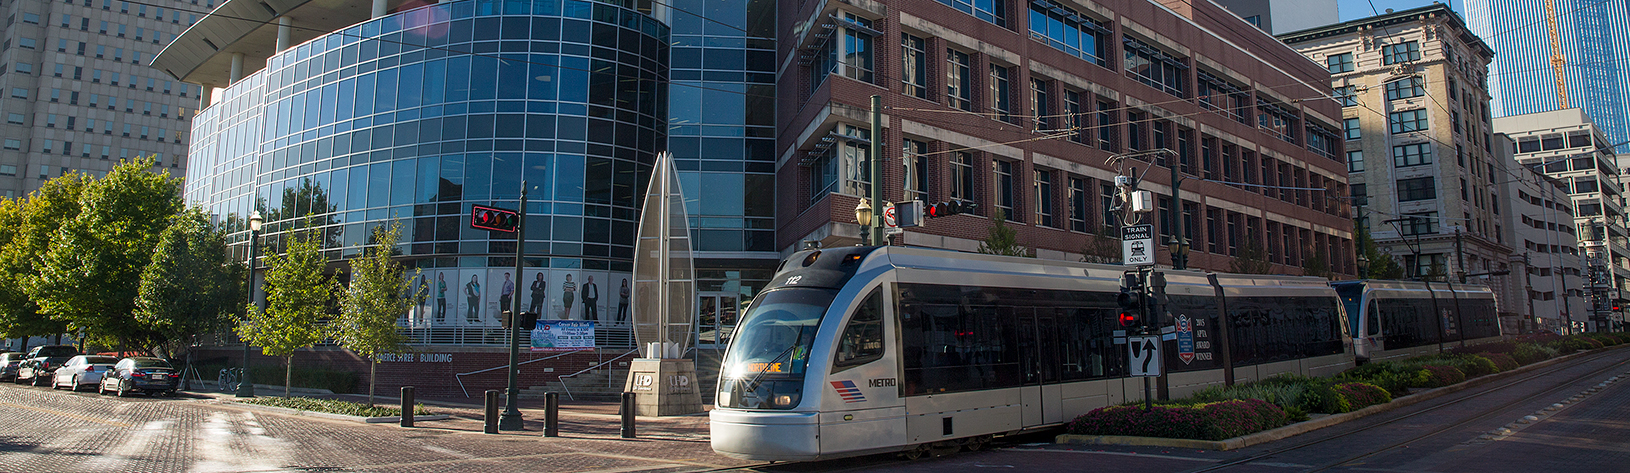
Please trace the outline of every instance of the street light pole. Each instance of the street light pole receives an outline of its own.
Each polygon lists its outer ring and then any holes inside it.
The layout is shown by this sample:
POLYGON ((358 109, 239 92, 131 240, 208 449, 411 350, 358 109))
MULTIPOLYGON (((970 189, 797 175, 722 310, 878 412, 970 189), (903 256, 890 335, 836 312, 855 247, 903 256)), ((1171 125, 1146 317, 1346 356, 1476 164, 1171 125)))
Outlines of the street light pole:
MULTIPOLYGON (((869 168, 870 180, 869 205, 875 212, 879 212, 883 209, 882 202, 882 170, 884 143, 882 136, 881 109, 882 100, 880 95, 871 95, 871 108, 869 168)), ((867 246, 882 246, 884 238, 881 218, 874 218, 870 224, 870 236, 864 240, 867 246)))
MULTIPOLYGON (((518 409, 518 372, 520 336, 523 330, 521 326, 521 311, 522 303, 518 293, 513 298, 509 314, 510 341, 507 386, 506 407, 499 420, 499 430, 518 431, 524 429, 523 415, 518 409)), ((521 272, 523 267, 524 235, 527 212, 527 181, 522 181, 517 212, 518 220, 516 228, 515 271, 515 282, 522 281, 521 272)))
MULTIPOLYGON (((256 301, 254 290, 255 267, 258 253, 258 236, 264 220, 258 210, 253 213, 248 222, 250 231, 246 286, 249 305, 255 305, 256 301)), ((249 366, 251 354, 250 343, 246 337, 243 341, 243 356, 236 397, 243 398, 255 397, 255 393, 249 366)))

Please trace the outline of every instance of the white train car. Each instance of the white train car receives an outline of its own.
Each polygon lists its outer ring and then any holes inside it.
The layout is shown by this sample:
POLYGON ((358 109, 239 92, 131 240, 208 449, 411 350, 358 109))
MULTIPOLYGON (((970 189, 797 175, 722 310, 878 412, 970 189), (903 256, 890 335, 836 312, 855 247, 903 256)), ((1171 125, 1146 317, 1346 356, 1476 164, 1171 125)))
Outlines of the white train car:
MULTIPOLYGON (((889 452, 917 454, 934 447, 978 447, 994 436, 1061 425, 1092 409, 1142 399, 1143 381, 1127 377, 1127 348, 1121 343, 1116 300, 1124 267, 1048 261, 900 247, 850 247, 799 252, 789 257, 749 308, 723 360, 715 410, 711 411, 712 447, 723 455, 754 460, 810 460, 889 452)), ((1159 380, 1166 395, 1178 398, 1206 386, 1287 373, 1323 376, 1353 366, 1345 316, 1333 290, 1318 278, 1219 275, 1187 271, 1164 271, 1166 301, 1161 325, 1170 325, 1164 351, 1168 374, 1159 380)))
POLYGON ((1484 285, 1385 280, 1362 280, 1332 283, 1351 317, 1349 330, 1354 336, 1355 354, 1359 361, 1400 359, 1434 353, 1453 347, 1503 340, 1494 293, 1484 285))

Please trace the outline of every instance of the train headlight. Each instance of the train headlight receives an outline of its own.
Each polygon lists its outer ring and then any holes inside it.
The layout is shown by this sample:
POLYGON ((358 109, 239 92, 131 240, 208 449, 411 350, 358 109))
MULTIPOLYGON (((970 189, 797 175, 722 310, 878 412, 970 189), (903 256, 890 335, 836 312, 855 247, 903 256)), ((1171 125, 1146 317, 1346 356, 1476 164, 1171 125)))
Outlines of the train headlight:
POLYGON ((787 395, 779 395, 774 398, 774 405, 777 407, 789 407, 793 404, 794 400, 793 396, 787 395))
POLYGON ((721 390, 721 391, 717 393, 717 401, 716 405, 721 406, 731 406, 731 393, 725 390, 721 390))

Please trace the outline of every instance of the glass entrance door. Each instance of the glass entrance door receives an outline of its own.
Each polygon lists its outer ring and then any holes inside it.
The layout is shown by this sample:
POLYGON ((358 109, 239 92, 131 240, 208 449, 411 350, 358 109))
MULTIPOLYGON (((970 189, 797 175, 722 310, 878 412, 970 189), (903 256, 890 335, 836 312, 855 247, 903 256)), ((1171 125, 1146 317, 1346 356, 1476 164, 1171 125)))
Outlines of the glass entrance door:
POLYGON ((737 320, 739 311, 738 296, 732 293, 709 293, 705 292, 698 295, 697 308, 697 346, 702 347, 714 347, 721 348, 728 343, 737 320))

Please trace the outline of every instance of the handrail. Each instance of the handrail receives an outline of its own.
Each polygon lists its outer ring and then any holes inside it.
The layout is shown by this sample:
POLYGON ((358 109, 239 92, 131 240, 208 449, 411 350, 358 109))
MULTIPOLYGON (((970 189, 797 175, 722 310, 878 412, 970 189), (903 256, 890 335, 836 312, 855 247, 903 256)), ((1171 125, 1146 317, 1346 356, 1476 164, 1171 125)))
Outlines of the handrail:
POLYGON ((563 389, 568 396, 568 400, 575 400, 569 390, 569 388, 564 381, 567 378, 573 377, 596 369, 618 360, 631 354, 637 353, 640 349, 636 348, 619 356, 574 373, 558 377, 558 381, 562 383, 563 389))
MULTIPOLYGON (((510 365, 506 364, 490 368, 464 373, 459 373, 455 374, 455 379, 461 387, 461 391, 466 395, 466 399, 470 397, 460 377, 464 375, 470 375, 507 368, 510 365)), ((555 355, 526 361, 517 363, 516 366, 527 364, 535 362, 553 359, 580 352, 589 351, 585 349, 583 350, 576 350, 555 355)))

